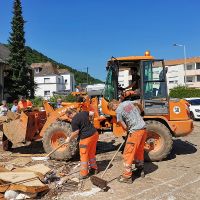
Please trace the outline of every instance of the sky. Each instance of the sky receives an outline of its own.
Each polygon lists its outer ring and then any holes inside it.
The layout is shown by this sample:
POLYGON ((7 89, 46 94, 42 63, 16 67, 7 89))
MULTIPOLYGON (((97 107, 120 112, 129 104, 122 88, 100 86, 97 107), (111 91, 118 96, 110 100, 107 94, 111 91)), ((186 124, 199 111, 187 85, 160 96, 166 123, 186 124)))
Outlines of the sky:
MULTIPOLYGON (((25 31, 26 45, 38 51, 59 62, 70 66, 73 68, 86 72, 87 66, 91 75, 98 79, 105 80, 106 74, 105 68, 107 60, 112 57, 135 55, 143 55, 146 50, 150 50, 151 54, 156 58, 161 59, 175 59, 184 57, 183 47, 176 47, 172 45, 176 43, 185 45, 187 57, 200 56, 200 0, 102 0, 22 0, 23 15, 26 22, 25 27, 25 31)), ((12 18, 13 0, 0 0, 0 43, 7 43, 11 29, 10 23, 12 18)))

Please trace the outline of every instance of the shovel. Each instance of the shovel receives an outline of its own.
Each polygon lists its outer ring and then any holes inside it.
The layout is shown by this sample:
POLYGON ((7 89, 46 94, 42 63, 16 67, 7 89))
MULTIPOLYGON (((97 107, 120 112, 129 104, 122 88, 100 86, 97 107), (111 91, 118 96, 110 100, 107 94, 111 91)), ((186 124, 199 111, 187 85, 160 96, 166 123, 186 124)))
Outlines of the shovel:
POLYGON ((69 142, 63 142, 63 143, 59 145, 59 146, 54 149, 49 153, 45 156, 41 157, 32 157, 32 160, 37 161, 47 161, 50 157, 51 153, 52 154, 64 145, 66 144, 69 145, 69 142))
POLYGON ((106 168, 101 176, 102 177, 92 176, 91 175, 90 179, 93 185, 94 185, 104 190, 105 189, 107 188, 108 181, 104 180, 103 178, 111 164, 116 156, 120 149, 124 143, 126 141, 123 141, 119 147, 110 161, 106 168))

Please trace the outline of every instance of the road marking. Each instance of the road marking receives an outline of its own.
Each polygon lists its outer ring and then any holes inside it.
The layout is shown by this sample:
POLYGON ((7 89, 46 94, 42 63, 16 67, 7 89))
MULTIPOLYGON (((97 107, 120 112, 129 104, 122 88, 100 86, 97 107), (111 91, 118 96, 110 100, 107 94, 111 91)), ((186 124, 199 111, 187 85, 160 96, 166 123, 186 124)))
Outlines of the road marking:
POLYGON ((163 181, 163 182, 154 186, 144 190, 134 195, 131 195, 125 198, 124 199, 124 200, 128 200, 134 198, 132 197, 136 197, 145 193, 149 191, 151 191, 151 190, 163 185, 167 185, 167 184, 172 182, 176 180, 178 180, 185 176, 186 175, 188 174, 186 173, 184 173, 184 174, 176 178, 171 179, 167 181, 163 181))
POLYGON ((188 186, 189 185, 196 183, 200 181, 200 177, 192 181, 190 181, 190 182, 183 185, 175 188, 176 189, 172 189, 172 191, 164 193, 165 194, 160 195, 160 196, 153 199, 151 200, 158 200, 173 193, 174 192, 179 190, 183 188, 188 186))
MULTIPOLYGON (((154 186, 144 190, 134 195, 129 195, 128 197, 124 198, 124 200, 128 200, 143 194, 147 192, 152 190, 153 189, 158 188, 160 186, 164 185, 168 185, 168 183, 170 183, 174 181, 178 180, 182 178, 186 175, 190 173, 190 172, 186 173, 185 173, 180 176, 176 178, 171 179, 167 181, 163 181, 163 182, 154 186)), ((197 182, 200 181, 200 176, 199 178, 184 185, 179 187, 177 187, 173 190, 167 193, 167 194, 171 194, 170 193, 182 188, 182 187, 186 187, 186 186, 197 182)), ((191 168, 191 172, 194 169, 195 169, 200 166, 200 165, 196 165, 195 167, 196 168, 191 168)))

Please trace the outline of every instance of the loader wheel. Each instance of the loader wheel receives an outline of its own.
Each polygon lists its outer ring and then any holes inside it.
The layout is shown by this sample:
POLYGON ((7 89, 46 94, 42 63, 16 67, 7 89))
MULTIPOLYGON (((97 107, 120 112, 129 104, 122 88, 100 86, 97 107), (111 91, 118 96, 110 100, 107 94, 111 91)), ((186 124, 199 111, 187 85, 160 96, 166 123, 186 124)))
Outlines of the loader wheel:
POLYGON ((170 153, 172 148, 173 141, 172 140, 172 136, 169 129, 163 124, 160 122, 152 120, 148 120, 150 121, 146 121, 147 127, 147 137, 145 145, 145 160, 150 161, 160 161, 167 157, 170 153))
MULTIPOLYGON (((71 125, 65 122, 55 122, 57 123, 53 123, 45 132, 43 138, 43 146, 46 153, 48 153, 57 147, 62 143, 64 142, 66 138, 70 135, 71 131, 71 125)), ((59 160, 68 160, 74 156, 77 152, 77 139, 75 139, 70 142, 70 145, 64 145, 50 156, 52 159, 59 160)))
POLYGON ((12 147, 12 142, 8 140, 8 139, 5 135, 4 133, 3 135, 2 142, 3 146, 3 150, 6 151, 10 151, 12 147))

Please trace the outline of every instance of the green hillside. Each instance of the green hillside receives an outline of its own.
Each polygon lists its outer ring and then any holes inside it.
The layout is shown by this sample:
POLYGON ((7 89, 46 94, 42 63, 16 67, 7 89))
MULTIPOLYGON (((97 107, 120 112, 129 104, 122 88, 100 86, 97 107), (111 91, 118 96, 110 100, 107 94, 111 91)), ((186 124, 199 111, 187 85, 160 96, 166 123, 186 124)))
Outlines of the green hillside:
MULTIPOLYGON (((41 53, 27 46, 26 48, 27 52, 27 61, 29 65, 32 63, 47 62, 47 61, 57 64, 55 65, 59 65, 60 68, 67 68, 70 72, 74 73, 75 79, 77 84, 82 83, 86 83, 87 81, 87 73, 85 72, 81 72, 70 67, 61 63, 59 63, 55 61, 50 58, 49 58, 41 53)), ((98 83, 102 83, 102 81, 93 77, 89 75, 88 77, 89 83, 90 84, 98 83)))

